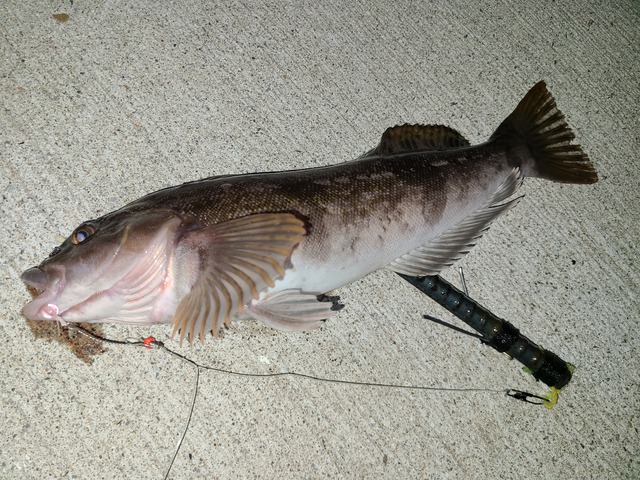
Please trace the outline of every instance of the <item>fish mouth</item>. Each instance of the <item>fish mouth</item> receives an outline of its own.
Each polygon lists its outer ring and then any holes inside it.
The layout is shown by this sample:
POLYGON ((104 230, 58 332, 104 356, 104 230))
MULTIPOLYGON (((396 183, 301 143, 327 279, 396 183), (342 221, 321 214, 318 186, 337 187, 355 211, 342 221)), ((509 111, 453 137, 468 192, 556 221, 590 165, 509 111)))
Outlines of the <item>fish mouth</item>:
POLYGON ((55 301, 58 293, 61 288, 61 278, 52 280, 49 274, 37 267, 33 267, 22 273, 21 279, 26 285, 29 292, 32 296, 33 300, 23 307, 22 313, 28 320, 44 320, 61 319, 60 315, 60 311, 55 301))

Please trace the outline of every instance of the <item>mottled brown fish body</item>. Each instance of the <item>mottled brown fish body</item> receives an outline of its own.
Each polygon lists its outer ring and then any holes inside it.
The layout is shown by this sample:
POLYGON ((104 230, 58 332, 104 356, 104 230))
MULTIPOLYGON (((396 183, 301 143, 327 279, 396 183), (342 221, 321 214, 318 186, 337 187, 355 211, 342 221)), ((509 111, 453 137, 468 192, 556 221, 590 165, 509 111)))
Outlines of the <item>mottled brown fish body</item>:
MULTIPOLYGON (((361 268, 375 270, 384 267, 396 258, 399 251, 407 252, 422 245, 457 223, 488 200, 513 169, 508 164, 507 153, 504 147, 488 144, 452 151, 414 153, 380 157, 372 157, 321 168, 216 177, 165 189, 142 198, 124 208, 132 212, 149 211, 161 208, 170 208, 197 222, 197 228, 221 223, 232 219, 265 212, 290 212, 305 222, 309 231, 293 255, 313 261, 313 269, 354 271, 347 283, 361 277, 361 268), (362 266, 354 270, 351 265, 356 263, 362 266)), ((327 285, 308 288, 309 293, 326 293, 327 285)))
POLYGON ((444 126, 403 125, 387 129, 377 147, 351 162, 321 168, 214 177, 160 190, 80 227, 38 267, 25 271, 22 280, 42 293, 23 309, 27 318, 72 321, 141 323, 172 322, 181 339, 201 337, 242 314, 284 330, 301 330, 317 327, 335 312, 332 303, 319 301, 316 297, 383 267, 409 275, 434 275, 466 253, 495 218, 518 203, 511 198, 526 175, 572 183, 592 183, 598 180, 594 168, 579 146, 570 144, 574 137, 543 82, 538 83, 485 144, 473 146, 456 131, 444 126))

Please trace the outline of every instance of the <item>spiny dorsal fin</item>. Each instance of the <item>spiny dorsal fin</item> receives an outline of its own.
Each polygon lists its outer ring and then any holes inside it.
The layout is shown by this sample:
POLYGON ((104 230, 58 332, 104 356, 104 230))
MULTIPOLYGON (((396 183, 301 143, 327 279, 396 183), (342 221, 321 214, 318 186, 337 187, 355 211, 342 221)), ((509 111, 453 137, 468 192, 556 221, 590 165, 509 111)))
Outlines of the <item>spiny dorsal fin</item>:
POLYGON ((438 151, 469 146, 470 144, 462 135, 455 130, 449 127, 441 125, 413 125, 405 124, 388 128, 383 134, 380 142, 378 146, 361 157, 380 156, 387 156, 408 153, 426 151, 438 151))

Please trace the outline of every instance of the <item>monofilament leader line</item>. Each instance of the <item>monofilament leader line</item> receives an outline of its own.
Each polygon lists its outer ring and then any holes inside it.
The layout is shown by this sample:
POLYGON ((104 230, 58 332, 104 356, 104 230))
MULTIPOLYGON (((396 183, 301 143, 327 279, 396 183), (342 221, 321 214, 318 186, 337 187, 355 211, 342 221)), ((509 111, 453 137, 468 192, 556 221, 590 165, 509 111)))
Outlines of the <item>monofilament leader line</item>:
POLYGON ((168 478, 189 429, 199 391, 200 369, 208 370, 230 375, 256 378, 279 377, 289 376, 305 379, 312 381, 346 385, 379 388, 442 392, 478 392, 494 394, 498 393, 533 404, 543 404, 548 401, 547 397, 542 397, 518 390, 510 389, 495 389, 471 387, 467 388, 462 388, 427 386, 355 381, 329 378, 296 372, 254 373, 240 372, 209 366, 202 365, 166 347, 163 342, 150 337, 140 340, 115 340, 100 336, 74 324, 67 324, 66 328, 84 335, 97 341, 112 344, 144 347, 148 349, 155 349, 162 350, 183 361, 193 366, 196 370, 195 386, 187 421, 165 474, 164 479, 168 478), (540 402, 530 400, 531 398, 540 399, 540 402))

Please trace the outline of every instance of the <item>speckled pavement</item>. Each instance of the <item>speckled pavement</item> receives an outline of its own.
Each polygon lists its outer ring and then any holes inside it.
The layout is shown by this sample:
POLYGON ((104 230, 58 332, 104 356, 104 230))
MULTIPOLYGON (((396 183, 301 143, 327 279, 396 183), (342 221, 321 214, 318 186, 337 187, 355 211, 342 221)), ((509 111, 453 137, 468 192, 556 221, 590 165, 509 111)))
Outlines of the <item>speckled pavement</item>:
MULTIPOLYGON (((284 334, 251 322, 236 322, 222 338, 189 348, 169 339, 169 327, 104 326, 103 334, 119 339, 153 336, 197 362, 239 372, 295 372, 337 379, 478 390, 426 391, 322 383, 299 377, 244 377, 203 370, 190 427, 169 474, 171 479, 296 478, 554 478, 639 478, 639 426, 640 201, 639 196, 640 12, 636 1, 559 1, 474 3, 461 1, 237 2, 9 1, 0 3, 0 283, 0 477, 10 479, 164 479, 189 415, 196 373, 193 366, 163 351, 114 344, 83 362, 52 328, 48 336, 36 336, 19 312, 30 297, 18 275, 39 262, 78 224, 163 187, 212 175, 327 165, 351 159, 375 146, 386 127, 404 122, 452 125, 473 143, 485 141, 531 86, 544 78, 601 178, 595 186, 560 185, 529 178, 520 205, 498 220, 462 263, 471 295, 538 343, 577 365, 576 374, 553 410, 512 400, 502 392, 511 387, 544 395, 548 390, 512 362, 475 340, 421 318, 425 313, 456 322, 444 310, 390 272, 378 272, 336 292, 347 306, 320 331, 284 334)), ((442 274, 458 284, 455 267, 442 274)))

